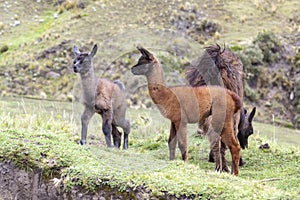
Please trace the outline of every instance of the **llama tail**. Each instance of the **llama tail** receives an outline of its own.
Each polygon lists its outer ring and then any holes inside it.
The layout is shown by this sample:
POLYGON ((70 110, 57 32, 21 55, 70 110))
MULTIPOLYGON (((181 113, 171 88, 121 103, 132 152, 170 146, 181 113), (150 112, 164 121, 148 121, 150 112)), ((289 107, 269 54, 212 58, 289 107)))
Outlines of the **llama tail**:
POLYGON ((124 93, 126 89, 124 84, 120 81, 119 80, 115 80, 113 83, 117 85, 118 85, 119 89, 120 88, 124 93))
POLYGON ((234 113, 235 113, 242 108, 243 104, 242 106, 242 102, 239 96, 235 93, 229 90, 227 90, 230 94, 232 98, 235 103, 235 108, 234 113))
POLYGON ((217 43, 216 45, 212 45, 205 48, 206 53, 202 54, 201 56, 197 62, 196 66, 191 65, 187 68, 186 73, 186 78, 191 86, 194 87, 198 87, 200 86, 207 85, 203 76, 210 69, 206 69, 213 64, 219 69, 226 67, 225 65, 224 59, 221 55, 225 50, 225 48, 222 50, 220 46, 217 43))

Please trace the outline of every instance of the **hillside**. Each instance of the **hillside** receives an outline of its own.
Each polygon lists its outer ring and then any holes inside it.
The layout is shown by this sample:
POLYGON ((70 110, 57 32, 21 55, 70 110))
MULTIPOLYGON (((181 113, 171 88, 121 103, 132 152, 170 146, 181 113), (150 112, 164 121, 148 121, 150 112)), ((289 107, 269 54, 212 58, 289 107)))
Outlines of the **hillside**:
POLYGON ((93 43, 98 43, 99 50, 95 60, 95 65, 99 76, 123 80, 128 90, 130 99, 129 104, 135 106, 152 106, 144 89, 144 82, 130 74, 129 69, 136 61, 138 56, 135 46, 140 45, 147 47, 158 55, 165 69, 169 84, 184 83, 184 67, 197 58, 203 51, 203 47, 215 43, 224 44, 242 58, 245 68, 246 105, 250 108, 255 105, 259 108, 256 120, 268 122, 275 122, 285 126, 295 127, 299 126, 300 119, 299 115, 300 107, 299 97, 300 83, 300 71, 299 32, 300 16, 297 9, 300 5, 299 1, 294 0, 258 1, 243 1, 231 0, 226 2, 220 1, 205 1, 201 3, 195 0, 184 2, 178 0, 166 1, 122 1, 118 0, 110 1, 101 0, 33 1, 18 0, 13 2, 5 0, 0 6, 1 11, 0 28, 0 82, 1 96, 21 96, 68 101, 79 99, 79 79, 70 69, 73 57, 72 48, 76 43, 82 50, 89 51, 93 43))

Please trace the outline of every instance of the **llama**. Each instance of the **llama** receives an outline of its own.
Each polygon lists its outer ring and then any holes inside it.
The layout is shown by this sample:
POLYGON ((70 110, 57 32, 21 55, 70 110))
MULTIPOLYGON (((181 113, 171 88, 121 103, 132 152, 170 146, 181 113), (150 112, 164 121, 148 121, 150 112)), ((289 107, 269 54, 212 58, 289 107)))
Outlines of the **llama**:
POLYGON ((106 143, 107 147, 111 147, 111 134, 113 137, 113 142, 115 147, 119 148, 121 144, 121 134, 116 127, 120 126, 123 130, 124 134, 124 139, 123 148, 128 149, 128 135, 130 132, 130 122, 125 118, 126 110, 125 88, 123 84, 119 81, 112 82, 106 79, 95 77, 93 65, 93 58, 97 51, 97 45, 96 43, 90 53, 82 52, 75 45, 73 50, 75 55, 75 58, 73 62, 73 71, 80 74, 83 93, 83 100, 84 110, 81 116, 81 124, 82 124, 80 145, 86 144, 86 140, 88 125, 90 120, 96 112, 102 116, 102 130, 105 136, 106 143))
MULTIPOLYGON (((187 79, 189 83, 192 87, 197 87, 205 85, 219 85, 224 87, 236 93, 241 99, 243 101, 244 94, 243 67, 241 60, 237 57, 230 51, 224 48, 221 52, 221 47, 218 45, 212 45, 205 48, 205 53, 199 58, 195 64, 196 66, 191 65, 187 70, 186 75, 187 79)), ((240 114, 235 116, 235 128, 237 127, 238 131, 236 131, 238 139, 243 150, 248 147, 248 137, 253 134, 253 130, 252 121, 255 114, 256 109, 255 106, 249 115, 244 107, 242 112, 240 114)), ((205 124, 199 124, 199 133, 204 132, 204 134, 207 132, 209 124, 209 119, 207 119, 205 124)), ((210 152, 209 161, 214 162, 213 154, 214 153, 210 152)), ((240 165, 241 166, 245 164, 241 156, 240 165)), ((222 155, 223 153, 225 157, 225 149, 221 149, 222 155)))
MULTIPOLYGON (((131 68, 131 72, 135 75, 144 75, 147 79, 149 93, 153 101, 157 106, 163 116, 171 121, 170 133, 168 143, 170 160, 175 159, 175 151, 177 143, 181 153, 182 159, 186 162, 188 158, 187 143, 187 123, 203 123, 208 116, 212 116, 210 133, 216 137, 210 137, 211 148, 213 146, 221 140, 227 145, 230 150, 232 158, 232 173, 238 176, 238 168, 240 156, 240 146, 235 136, 233 128, 233 116, 241 107, 241 102, 238 96, 234 93, 224 88, 216 86, 207 86, 199 87, 181 86, 167 87, 164 80, 162 68, 157 58, 147 50, 142 47, 138 47, 138 49, 142 55, 139 60, 138 63, 131 68)), ((220 159, 220 162, 216 162, 216 171, 223 171, 223 166, 220 159)))

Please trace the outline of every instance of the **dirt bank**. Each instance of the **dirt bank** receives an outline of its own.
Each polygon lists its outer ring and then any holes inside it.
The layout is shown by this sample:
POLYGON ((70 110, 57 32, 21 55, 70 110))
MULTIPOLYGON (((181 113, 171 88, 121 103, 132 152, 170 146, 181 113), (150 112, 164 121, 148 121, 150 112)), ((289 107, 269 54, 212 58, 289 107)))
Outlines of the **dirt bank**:
POLYGON ((54 200, 63 199, 68 199, 77 200, 75 199, 85 200, 89 199, 98 200, 112 199, 117 200, 134 198, 138 199, 142 199, 147 198, 148 195, 141 191, 132 192, 130 191, 122 193, 118 192, 116 189, 112 189, 107 187, 103 187, 96 192, 92 194, 85 191, 80 188, 75 187, 67 191, 63 183, 60 179, 55 178, 48 181, 44 180, 42 170, 38 170, 27 172, 25 170, 21 170, 10 162, 0 162, 0 199, 6 200, 15 199, 20 199, 25 200, 29 199, 36 200, 56 199, 54 200))

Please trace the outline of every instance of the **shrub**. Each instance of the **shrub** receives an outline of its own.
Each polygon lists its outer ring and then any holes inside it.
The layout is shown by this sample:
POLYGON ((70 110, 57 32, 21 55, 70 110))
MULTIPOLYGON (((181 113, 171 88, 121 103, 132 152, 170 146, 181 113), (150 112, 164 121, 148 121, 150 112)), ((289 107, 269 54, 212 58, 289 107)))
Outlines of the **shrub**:
POLYGON ((265 31, 266 32, 261 32, 259 33, 254 41, 254 44, 258 45, 258 46, 261 50, 263 53, 263 61, 269 63, 273 63, 277 61, 280 57, 280 53, 281 49, 279 40, 273 32, 265 31))

